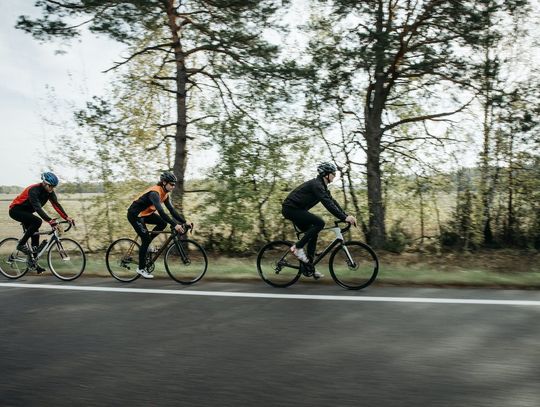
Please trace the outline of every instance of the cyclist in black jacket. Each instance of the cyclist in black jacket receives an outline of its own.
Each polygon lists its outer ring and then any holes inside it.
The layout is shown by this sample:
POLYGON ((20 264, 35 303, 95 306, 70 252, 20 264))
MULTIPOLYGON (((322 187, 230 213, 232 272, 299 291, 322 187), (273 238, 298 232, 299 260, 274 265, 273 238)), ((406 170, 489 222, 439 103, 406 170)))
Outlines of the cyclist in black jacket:
MULTIPOLYGON (((322 163, 317 168, 318 176, 300 185, 289 194, 282 204, 282 213, 285 218, 291 220, 304 234, 296 244, 291 247, 291 252, 301 261, 305 263, 310 263, 314 259, 318 235, 320 231, 324 228, 325 223, 323 219, 309 212, 312 207, 321 202, 327 210, 340 220, 356 225, 356 220, 354 216, 346 214, 340 206, 332 197, 327 187, 335 178, 337 169, 335 165, 331 163, 322 163), (303 249, 307 243, 307 256, 303 249)), ((316 278, 323 277, 322 273, 316 272, 312 275, 316 278)))

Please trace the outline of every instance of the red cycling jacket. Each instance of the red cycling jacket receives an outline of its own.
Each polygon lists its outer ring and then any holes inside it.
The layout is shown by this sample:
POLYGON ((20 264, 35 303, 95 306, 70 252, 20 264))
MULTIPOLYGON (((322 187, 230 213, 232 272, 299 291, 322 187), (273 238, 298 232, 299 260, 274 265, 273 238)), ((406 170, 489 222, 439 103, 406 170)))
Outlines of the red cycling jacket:
POLYGON ((42 183, 40 183, 31 185, 26 188, 13 200, 9 206, 9 209, 15 208, 22 209, 31 213, 37 212, 41 218, 48 222, 52 220, 43 209, 42 207, 46 202, 50 201, 52 206, 63 219, 67 219, 68 216, 63 208, 59 203, 56 195, 54 191, 49 193, 44 187, 42 183))

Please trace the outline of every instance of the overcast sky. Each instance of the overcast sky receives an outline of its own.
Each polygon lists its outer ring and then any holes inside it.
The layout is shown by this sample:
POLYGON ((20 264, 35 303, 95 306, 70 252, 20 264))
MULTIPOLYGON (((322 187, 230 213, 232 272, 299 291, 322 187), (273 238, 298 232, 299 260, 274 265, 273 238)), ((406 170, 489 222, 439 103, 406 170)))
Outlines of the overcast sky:
MULTIPOLYGON (((16 185, 23 186, 39 180, 40 173, 48 168, 45 150, 51 155, 55 154, 53 133, 42 116, 51 116, 51 107, 50 88, 54 89, 55 95, 60 99, 69 101, 81 106, 94 95, 103 95, 106 86, 112 79, 113 73, 106 74, 102 72, 111 67, 119 58, 124 47, 114 41, 88 34, 64 46, 58 43, 40 44, 28 34, 14 28, 18 16, 23 14, 36 16, 40 13, 33 5, 35 0, 0 0, 0 149, 1 153, 0 168, 0 185, 16 185), (63 50, 66 54, 59 55, 54 51, 63 50)), ((296 0, 293 15, 303 15, 306 6, 304 1, 296 0)), ((73 108, 64 107, 55 119, 70 119, 73 108)), ((529 56, 531 61, 540 61, 540 51, 533 47, 529 56)), ((58 175, 64 179, 73 179, 76 174, 67 173, 65 169, 59 171, 58 175)), ((540 0, 533 0, 536 11, 540 0)), ((197 172, 198 168, 192 168, 191 172, 197 172)), ((537 34, 536 27, 530 29, 537 34)))
MULTIPOLYGON (((48 143, 47 150, 54 154, 51 141, 45 135, 47 128, 40 114, 48 111, 47 106, 51 99, 47 97, 47 85, 53 88, 58 96, 81 104, 92 96, 102 94, 111 74, 102 73, 105 69, 109 68, 122 50, 122 46, 112 41, 90 35, 84 36, 81 42, 72 42, 70 46, 40 44, 28 34, 14 28, 18 15, 37 15, 32 0, 0 0, 0 107, 1 139, 0 185, 17 185, 22 186, 39 180, 40 172, 46 169, 46 161, 42 152, 48 143), (74 87, 81 85, 86 89, 85 94, 73 91, 74 87), (59 48, 68 52, 63 55, 54 54, 59 48)), ((67 176, 71 174, 58 174, 67 176)))

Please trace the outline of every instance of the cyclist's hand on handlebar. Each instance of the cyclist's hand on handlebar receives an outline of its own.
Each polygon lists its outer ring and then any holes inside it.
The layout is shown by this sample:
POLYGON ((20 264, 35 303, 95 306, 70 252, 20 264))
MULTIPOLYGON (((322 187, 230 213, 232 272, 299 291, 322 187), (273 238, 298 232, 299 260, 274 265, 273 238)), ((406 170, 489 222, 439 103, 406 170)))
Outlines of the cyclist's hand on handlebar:
POLYGON ((57 220, 53 218, 54 219, 49 220, 48 222, 52 229, 53 228, 54 228, 58 226, 58 224, 57 220))
POLYGON ((185 224, 186 228, 186 232, 189 231, 192 235, 194 228, 194 223, 192 222, 188 222, 187 220, 185 224))
POLYGON ((176 224, 178 225, 175 225, 174 229, 179 233, 184 233, 184 227, 180 224, 176 224))
POLYGON ((357 226, 357 221, 355 217, 351 215, 348 215, 345 220, 347 222, 355 226, 357 226))
POLYGON ((73 226, 75 226, 75 220, 73 218, 69 217, 68 216, 65 220, 71 224, 73 226))

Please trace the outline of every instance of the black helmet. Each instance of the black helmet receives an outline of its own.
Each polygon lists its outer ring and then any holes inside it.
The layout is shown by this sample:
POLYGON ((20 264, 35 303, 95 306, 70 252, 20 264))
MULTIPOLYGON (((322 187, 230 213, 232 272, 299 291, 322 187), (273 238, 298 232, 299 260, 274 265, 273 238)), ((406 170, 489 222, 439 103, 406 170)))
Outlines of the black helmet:
POLYGON ((160 181, 163 183, 175 183, 177 182, 177 178, 174 174, 174 173, 167 171, 166 171, 162 173, 160 177, 160 181))
POLYGON ((322 162, 324 163, 319 164, 317 168, 318 175, 325 176, 331 173, 336 173, 337 169, 335 165, 331 163, 326 162, 322 162))

